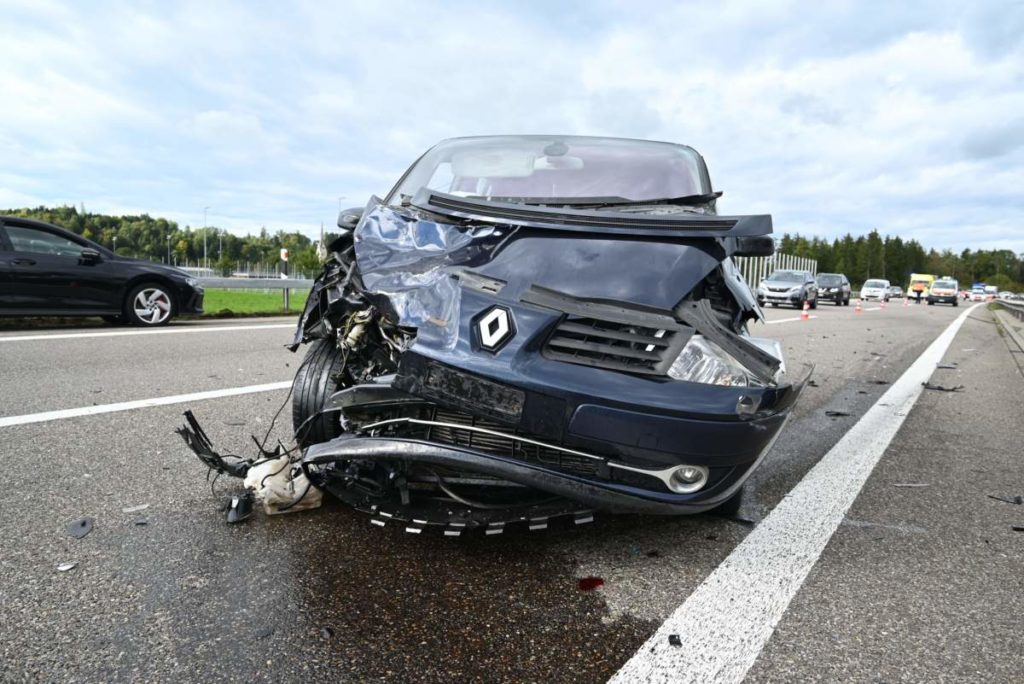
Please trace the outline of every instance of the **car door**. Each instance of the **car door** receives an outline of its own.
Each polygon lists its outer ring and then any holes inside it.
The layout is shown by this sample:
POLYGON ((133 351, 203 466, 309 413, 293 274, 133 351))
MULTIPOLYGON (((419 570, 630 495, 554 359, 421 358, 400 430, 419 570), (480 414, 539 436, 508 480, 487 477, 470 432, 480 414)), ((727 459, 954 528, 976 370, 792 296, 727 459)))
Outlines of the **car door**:
POLYGON ((11 267, 10 262, 13 257, 13 253, 7 240, 2 221, 0 221, 0 311, 8 311, 14 308, 14 294, 12 290, 11 273, 11 267))
POLYGON ((805 277, 805 285, 808 299, 817 299, 818 287, 815 279, 812 275, 808 274, 805 277))
POLYGON ((14 311, 51 313, 107 312, 117 307, 113 304, 108 269, 103 267, 103 262, 83 259, 81 251, 90 245, 65 232, 37 225, 6 221, 4 227, 10 249, 6 254, 9 267, 9 295, 14 311))

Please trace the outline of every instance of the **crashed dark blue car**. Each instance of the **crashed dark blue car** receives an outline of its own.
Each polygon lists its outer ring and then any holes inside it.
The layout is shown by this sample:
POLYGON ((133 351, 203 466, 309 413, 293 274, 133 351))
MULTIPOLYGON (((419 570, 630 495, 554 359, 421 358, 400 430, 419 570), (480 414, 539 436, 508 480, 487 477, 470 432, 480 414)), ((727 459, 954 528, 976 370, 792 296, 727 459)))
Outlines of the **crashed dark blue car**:
POLYGON ((733 256, 772 253, 770 216, 719 216, 705 161, 689 146, 648 141, 568 136, 500 136, 453 139, 438 144, 414 163, 388 195, 338 218, 344 234, 333 243, 301 318, 293 346, 310 345, 293 387, 293 423, 305 471, 314 485, 373 515, 378 524, 396 520, 416 531, 436 524, 452 535, 470 527, 495 532, 516 521, 542 528, 554 517, 586 521, 595 510, 652 514, 688 514, 736 507, 744 482, 769 450, 803 388, 807 373, 790 380, 777 342, 748 335, 747 324, 762 317, 755 298, 733 264, 733 256))

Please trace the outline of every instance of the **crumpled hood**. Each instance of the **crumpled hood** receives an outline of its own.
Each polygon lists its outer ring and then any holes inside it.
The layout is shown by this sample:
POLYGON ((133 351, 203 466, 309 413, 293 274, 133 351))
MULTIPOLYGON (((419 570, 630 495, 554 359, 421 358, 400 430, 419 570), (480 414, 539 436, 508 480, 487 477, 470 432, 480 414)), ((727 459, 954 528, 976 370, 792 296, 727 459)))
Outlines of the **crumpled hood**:
POLYGON ((430 220, 413 211, 377 206, 370 208, 355 231, 355 249, 361 275, 367 290, 387 297, 402 325, 416 327, 443 325, 458 318, 459 277, 482 279, 497 299, 515 303, 533 285, 581 298, 614 301, 670 311, 727 256, 715 239, 653 239, 591 233, 575 233, 489 225, 468 227, 430 220))

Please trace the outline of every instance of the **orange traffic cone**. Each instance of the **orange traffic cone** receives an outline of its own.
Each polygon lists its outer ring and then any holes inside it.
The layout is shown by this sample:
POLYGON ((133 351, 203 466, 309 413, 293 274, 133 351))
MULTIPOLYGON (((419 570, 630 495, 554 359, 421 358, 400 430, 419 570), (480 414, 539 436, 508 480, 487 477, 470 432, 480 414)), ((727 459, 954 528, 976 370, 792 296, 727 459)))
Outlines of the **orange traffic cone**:
POLYGON ((854 310, 855 314, 859 314, 862 313, 862 308, 861 301, 862 300, 858 299, 854 310))
POLYGON ((805 300, 803 304, 803 308, 800 317, 800 319, 804 321, 809 320, 810 316, 809 315, 809 307, 810 309, 809 301, 805 300))

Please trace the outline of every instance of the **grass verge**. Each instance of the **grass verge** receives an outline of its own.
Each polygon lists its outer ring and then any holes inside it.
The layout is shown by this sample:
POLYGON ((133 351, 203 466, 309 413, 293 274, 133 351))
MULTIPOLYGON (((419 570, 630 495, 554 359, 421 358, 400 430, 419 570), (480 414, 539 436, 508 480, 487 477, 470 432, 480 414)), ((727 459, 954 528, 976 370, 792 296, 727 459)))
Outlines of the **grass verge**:
POLYGON ((279 290, 246 290, 209 288, 205 290, 203 318, 214 317, 297 314, 303 309, 308 293, 307 291, 291 291, 289 309, 285 311, 283 305, 283 292, 279 290))

